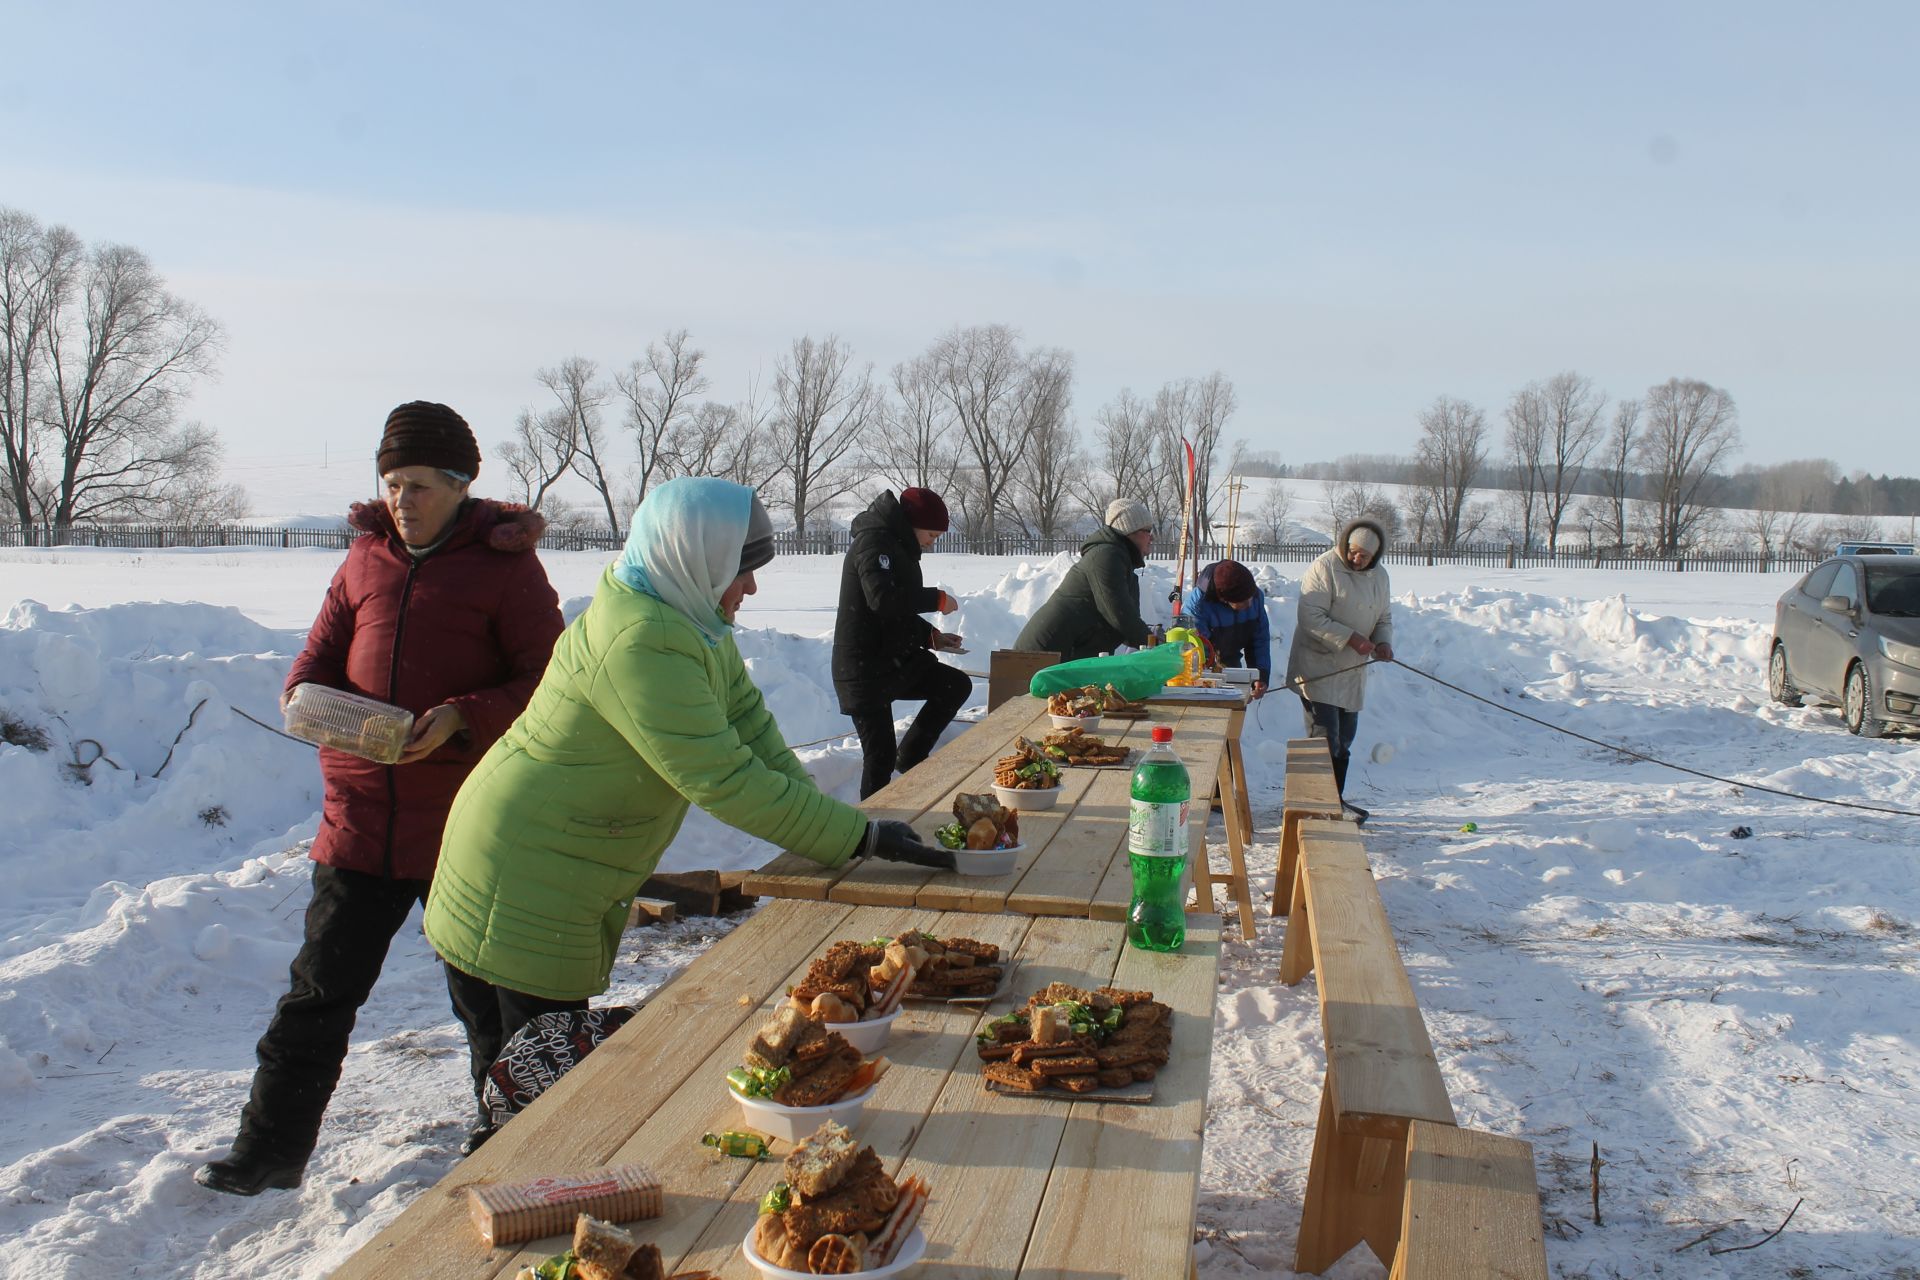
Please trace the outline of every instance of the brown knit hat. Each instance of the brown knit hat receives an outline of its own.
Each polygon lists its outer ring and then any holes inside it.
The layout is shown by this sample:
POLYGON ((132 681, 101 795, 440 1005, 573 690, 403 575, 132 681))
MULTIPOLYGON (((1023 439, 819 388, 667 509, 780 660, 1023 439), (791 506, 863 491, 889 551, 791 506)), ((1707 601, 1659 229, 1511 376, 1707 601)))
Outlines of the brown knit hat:
POLYGON ((1251 572, 1238 561, 1227 559, 1219 562, 1212 567, 1211 585, 1220 600, 1229 604, 1238 604, 1253 599, 1257 591, 1257 586, 1251 572))
POLYGON ((467 422, 451 407, 438 402, 414 401, 398 405, 388 416, 375 461, 380 475, 405 466, 427 466, 460 474, 472 479, 478 475, 481 460, 477 442, 467 422))

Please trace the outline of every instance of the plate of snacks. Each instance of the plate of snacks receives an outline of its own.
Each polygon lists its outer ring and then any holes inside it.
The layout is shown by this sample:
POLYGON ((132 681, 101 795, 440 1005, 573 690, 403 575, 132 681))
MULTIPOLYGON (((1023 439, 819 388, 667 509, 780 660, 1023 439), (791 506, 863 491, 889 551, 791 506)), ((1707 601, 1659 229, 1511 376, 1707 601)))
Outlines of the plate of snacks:
POLYGON ((888 1066, 886 1058, 867 1059, 839 1033, 787 1003, 755 1035, 746 1052, 744 1066, 727 1072, 727 1088, 740 1104, 746 1124, 791 1143, 827 1119, 846 1125, 857 1120, 873 1088, 888 1066))
POLYGON ((993 795, 964 793, 956 796, 952 808, 955 820, 936 829, 934 843, 955 853, 956 873, 963 875, 980 876, 1008 875, 1013 869, 1017 854, 1025 848, 1019 838, 1017 812, 999 803, 993 795))
POLYGON ((640 1242, 635 1236, 614 1224, 598 1220, 582 1212, 576 1220, 572 1248, 533 1266, 524 1266, 515 1275, 515 1280, 667 1280, 661 1253, 657 1244, 640 1242))
POLYGON ((1047 713, 1056 719, 1056 727, 1073 727, 1076 723, 1088 729, 1095 726, 1085 723, 1089 718, 1095 722, 1104 716, 1118 716, 1124 718, 1137 718, 1147 713, 1145 704, 1125 698, 1109 683, 1104 687, 1089 685, 1053 694, 1047 701, 1047 713), (1068 723, 1059 723, 1064 718, 1068 723))
POLYGON ((1016 810, 1039 810, 1053 807, 1060 798, 1060 770, 1058 764, 1046 756, 1043 749, 1024 737, 1016 737, 1014 754, 997 760, 994 773, 994 793, 1002 805, 1016 810))
POLYGON ((843 1126, 829 1121, 810 1133, 785 1159, 784 1178, 762 1199, 759 1217, 741 1246, 749 1263, 772 1280, 835 1274, 873 1280, 899 1274, 922 1259, 927 1243, 917 1224, 929 1198, 929 1185, 917 1176, 895 1181, 870 1146, 860 1146, 843 1126))
POLYGON ((914 976, 904 947, 893 954, 856 941, 837 941, 812 962, 803 980, 788 992, 788 1004, 815 1022, 824 1023, 864 1056, 883 1048, 901 1011, 901 1003, 914 976))
POLYGON ((964 937, 938 938, 922 931, 910 931, 895 939, 878 940, 893 945, 903 945, 915 962, 916 976, 907 993, 908 998, 937 1001, 955 1005, 987 1004, 1007 991, 1015 966, 997 944, 964 937))
POLYGON ((1055 763, 1078 767, 1113 767, 1125 765, 1132 753, 1129 748, 1109 743, 1078 728, 1055 729, 1046 735, 1041 744, 1044 754, 1055 763))
POLYGON ((1172 1034, 1171 1009, 1147 992, 1101 987, 1087 991, 1057 981, 1033 995, 1022 1008, 987 1022, 975 1036, 987 1087, 994 1092, 1062 1099, 1145 1103, 1152 1101, 1152 1081, 1169 1060, 1172 1034))

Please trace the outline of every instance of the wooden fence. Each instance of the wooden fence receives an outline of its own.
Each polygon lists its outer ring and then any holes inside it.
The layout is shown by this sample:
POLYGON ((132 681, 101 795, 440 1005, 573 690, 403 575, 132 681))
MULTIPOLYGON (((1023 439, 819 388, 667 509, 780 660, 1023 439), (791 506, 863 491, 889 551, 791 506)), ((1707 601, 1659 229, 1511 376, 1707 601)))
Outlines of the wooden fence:
MULTIPOLYGON (((1503 544, 1483 544, 1444 548, 1398 543, 1383 556, 1389 565, 1460 565, 1491 568, 1591 568, 1739 572, 1804 572, 1820 562, 1820 557, 1776 556, 1709 550, 1670 556, 1590 550, 1526 550, 1503 544)), ((358 534, 354 530, 231 526, 92 525, 55 529, 0 526, 0 546, 66 546, 134 549, 232 547, 318 548, 345 549, 358 534)), ((933 553, 1042 557, 1080 550, 1083 536, 1036 537, 1013 534, 990 538, 968 538, 955 533, 941 538, 933 553)), ((1325 542, 1240 542, 1232 552, 1238 560, 1263 563, 1307 563, 1329 549, 1325 542)), ((847 530, 828 529, 799 536, 789 529, 775 533, 776 552, 783 555, 844 555, 852 538, 847 530)), ((623 536, 592 529, 548 530, 540 545, 547 550, 614 552, 623 545, 623 536)), ((1178 551, 1173 539, 1158 540, 1149 558, 1169 562, 1178 551)), ((1227 555, 1225 543, 1203 543, 1198 554, 1204 563, 1227 555)))

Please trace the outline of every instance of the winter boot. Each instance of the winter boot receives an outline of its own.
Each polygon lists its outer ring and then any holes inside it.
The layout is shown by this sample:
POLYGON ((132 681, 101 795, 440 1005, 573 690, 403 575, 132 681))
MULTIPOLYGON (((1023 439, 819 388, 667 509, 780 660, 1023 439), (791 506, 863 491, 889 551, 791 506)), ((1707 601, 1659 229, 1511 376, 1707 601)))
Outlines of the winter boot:
POLYGON ((463 1156, 470 1156, 477 1152, 498 1130, 498 1126, 483 1122, 472 1127, 458 1149, 463 1156))
POLYGON ((234 1154, 203 1166, 194 1173, 195 1181, 208 1189, 239 1196, 254 1196, 267 1189, 295 1189, 302 1183, 306 1159, 288 1160, 261 1151, 234 1154))

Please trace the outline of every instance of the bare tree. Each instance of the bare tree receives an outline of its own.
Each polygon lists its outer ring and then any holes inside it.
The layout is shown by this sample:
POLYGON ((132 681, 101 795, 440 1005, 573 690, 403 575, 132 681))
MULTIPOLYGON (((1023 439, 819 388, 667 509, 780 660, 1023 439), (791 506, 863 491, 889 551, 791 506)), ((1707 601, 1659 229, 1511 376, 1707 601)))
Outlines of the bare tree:
POLYGON ((1417 446, 1419 486, 1430 494, 1436 517, 1435 533, 1444 547, 1452 549, 1477 529, 1477 520, 1468 508, 1468 499, 1476 487, 1486 460, 1484 411, 1463 400, 1441 396, 1420 417, 1422 434, 1417 446))
POLYGON ((673 474, 668 447, 678 417, 692 408, 687 401, 709 389, 709 381, 701 370, 706 353, 690 346, 688 331, 683 329, 667 332, 660 342, 647 345, 644 355, 615 376, 615 389, 625 404, 624 423, 635 442, 639 459, 634 473, 636 502, 643 502, 654 480, 673 474))
POLYGON ((1545 409, 1545 445, 1540 469, 1543 509, 1549 551, 1557 550, 1559 535, 1588 459, 1599 444, 1604 433, 1601 421, 1607 398, 1593 386, 1590 380, 1568 370, 1548 379, 1541 390, 1545 409))
POLYGON ((1190 391, 1184 398, 1189 410, 1187 424, 1195 453, 1194 506, 1202 535, 1209 535, 1212 530, 1210 514, 1213 471, 1227 421, 1237 409, 1237 396, 1232 383, 1222 372, 1216 371, 1201 380, 1188 380, 1190 391))
POLYGON ((1124 387, 1115 398, 1099 408, 1094 415, 1093 462, 1076 495, 1096 521, 1103 515, 1108 501, 1117 496, 1135 497, 1152 502, 1156 496, 1153 479, 1153 421, 1151 407, 1130 389, 1124 387))
POLYGON ((1547 448, 1548 411, 1543 388, 1536 381, 1515 392, 1505 410, 1505 444, 1514 487, 1508 494, 1518 528, 1520 546, 1529 549, 1533 546, 1534 522, 1541 505, 1544 456, 1547 448))
POLYGON ((1028 370, 1018 347, 1018 333, 1004 323, 957 328, 937 339, 928 353, 941 393, 951 407, 971 474, 964 506, 969 535, 990 539, 995 535, 997 516, 1025 458, 1028 440, 1010 427, 1028 370))
POLYGON ((1276 546, 1290 541, 1293 505, 1291 493, 1287 484, 1279 480, 1270 480, 1254 514, 1253 526, 1262 542, 1276 546))
POLYGON ((1025 531, 1044 537, 1055 537, 1065 529, 1072 482, 1085 468, 1077 429, 1069 416, 1073 361, 1071 354, 1057 348, 1031 352, 1010 426, 1027 438, 1027 456, 1011 490, 1021 501, 1014 515, 1025 531))
POLYGON ((759 406, 750 392, 748 400, 736 406, 704 401, 691 412, 680 416, 670 441, 674 474, 718 477, 759 489, 779 470, 774 443, 767 425, 768 411, 759 406))
POLYGON ((40 426, 43 403, 51 393, 43 369, 51 330, 66 304, 85 255, 79 239, 63 227, 44 228, 23 211, 0 207, 0 473, 14 520, 24 531, 35 524, 45 441, 40 426))
POLYGON ((1737 409, 1727 392, 1700 381, 1674 378, 1649 390, 1646 401, 1647 429, 1637 451, 1650 486, 1649 499, 1653 506, 1655 551, 1664 555, 1676 555, 1688 544, 1707 511, 1713 483, 1723 461, 1739 444, 1737 409))
POLYGON ((536 510, 542 509, 554 484, 571 469, 578 447, 577 423, 572 416, 558 408, 539 413, 523 408, 517 416, 514 436, 500 446, 499 453, 502 462, 520 486, 522 501, 536 510))
POLYGON ((163 491, 179 473, 218 466, 218 440, 206 428, 179 426, 176 416, 197 378, 213 374, 224 339, 220 326, 200 309, 170 293, 144 253, 127 246, 108 244, 88 252, 70 277, 72 286, 55 294, 41 334, 47 383, 32 414, 43 428, 47 463, 31 490, 40 494, 41 519, 58 530, 82 519, 152 516, 163 501, 163 491))
MULTIPOLYGON (((205 465, 176 475, 160 492, 151 515, 163 524, 193 528, 213 526, 243 520, 250 514, 251 501, 243 485, 224 482, 220 477, 219 463, 224 450, 209 432, 210 445, 203 454, 205 465)), ((200 430, 190 425, 189 430, 200 430)))
POLYGON ((952 428, 952 407, 941 391, 938 371, 932 357, 925 354, 895 365, 890 373, 894 396, 878 406, 862 455, 875 475, 899 488, 923 487, 945 494, 952 486, 961 456, 952 428))
POLYGON ((1389 545, 1398 540, 1402 531, 1402 522, 1400 513, 1384 490, 1366 481, 1329 480, 1324 482, 1324 501, 1327 508, 1329 535, 1337 540, 1340 529, 1353 520, 1364 517, 1374 519, 1385 531, 1389 545))
POLYGON ((617 536, 621 531, 617 474, 612 469, 611 445, 601 412, 609 397, 607 386, 598 380, 597 363, 575 355, 553 368, 538 369, 536 379, 552 393, 556 401, 555 411, 570 419, 575 446, 569 468, 599 495, 609 531, 617 536))
POLYGON ((871 379, 871 365, 858 372, 850 371, 852 353, 836 336, 830 335, 822 342, 805 336, 794 340, 788 354, 776 364, 775 399, 772 427, 784 500, 792 512, 797 536, 804 537, 809 520, 836 499, 857 487, 861 479, 857 469, 843 465, 873 417, 876 399, 871 379))
POLYGON ((1605 442, 1603 485, 1604 501, 1596 505, 1596 524, 1617 553, 1623 553, 1629 544, 1631 529, 1627 504, 1633 482, 1630 464, 1639 447, 1640 400, 1628 399, 1618 403, 1605 442))

